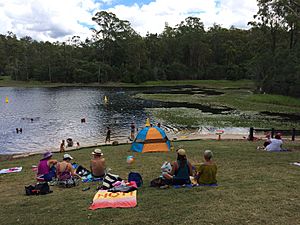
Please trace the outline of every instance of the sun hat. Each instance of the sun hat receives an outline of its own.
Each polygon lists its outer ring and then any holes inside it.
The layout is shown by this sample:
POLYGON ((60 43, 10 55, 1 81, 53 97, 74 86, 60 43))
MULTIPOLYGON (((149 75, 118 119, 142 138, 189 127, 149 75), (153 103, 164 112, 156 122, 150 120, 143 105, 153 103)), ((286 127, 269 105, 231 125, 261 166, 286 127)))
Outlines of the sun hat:
POLYGON ((74 158, 69 154, 64 154, 63 159, 68 159, 72 160, 74 158))
POLYGON ((48 151, 43 154, 43 158, 41 159, 46 159, 52 156, 53 154, 49 151, 48 151))
POLYGON ((186 155, 186 151, 185 150, 181 148, 182 149, 178 149, 177 152, 178 155, 185 156, 186 155))
POLYGON ((94 155, 101 155, 102 157, 103 154, 101 149, 96 149, 91 153, 94 155))

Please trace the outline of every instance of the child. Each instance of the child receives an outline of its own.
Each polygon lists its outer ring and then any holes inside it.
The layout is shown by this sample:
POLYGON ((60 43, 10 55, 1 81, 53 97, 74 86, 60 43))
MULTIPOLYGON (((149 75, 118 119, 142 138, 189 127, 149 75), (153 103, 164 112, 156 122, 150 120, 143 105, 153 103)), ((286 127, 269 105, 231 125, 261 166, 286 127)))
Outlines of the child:
POLYGON ((216 175, 217 173, 217 166, 212 160, 213 155, 212 151, 209 150, 205 150, 204 155, 205 162, 201 164, 199 168, 197 169, 195 178, 200 185, 217 185, 216 175))
POLYGON ((65 140, 62 140, 62 142, 60 146, 60 152, 65 152, 65 140))

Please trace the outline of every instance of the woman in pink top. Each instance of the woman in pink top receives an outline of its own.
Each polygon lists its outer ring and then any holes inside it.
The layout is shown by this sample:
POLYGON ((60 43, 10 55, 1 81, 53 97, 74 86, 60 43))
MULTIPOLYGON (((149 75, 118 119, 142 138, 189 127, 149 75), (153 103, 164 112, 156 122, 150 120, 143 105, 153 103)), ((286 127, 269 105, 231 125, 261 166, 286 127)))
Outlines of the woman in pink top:
POLYGON ((51 181, 56 175, 55 167, 54 166, 57 162, 57 160, 52 160, 52 154, 51 152, 47 152, 43 154, 43 158, 40 161, 38 167, 37 176, 37 180, 42 181, 51 181))

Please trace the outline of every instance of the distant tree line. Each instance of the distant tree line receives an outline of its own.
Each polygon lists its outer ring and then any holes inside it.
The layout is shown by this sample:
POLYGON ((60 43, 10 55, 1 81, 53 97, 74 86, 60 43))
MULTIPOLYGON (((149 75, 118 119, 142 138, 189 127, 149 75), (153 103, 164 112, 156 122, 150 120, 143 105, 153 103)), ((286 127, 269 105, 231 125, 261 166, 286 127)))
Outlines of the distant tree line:
POLYGON ((133 29, 128 21, 118 19, 115 14, 104 11, 97 12, 92 20, 97 24, 97 28, 93 29, 93 37, 82 42, 77 35, 66 42, 57 42, 53 43, 34 40, 30 37, 17 38, 13 33, 9 32, 5 35, 0 35, 0 75, 10 75, 12 79, 25 81, 34 80, 54 82, 78 82, 82 83, 116 81, 139 83, 150 80, 217 79, 237 80, 242 79, 252 79, 256 81, 258 90, 262 92, 273 93, 295 96, 300 96, 300 0, 258 0, 259 10, 253 21, 249 22, 251 29, 245 30, 234 28, 226 29, 216 24, 206 30, 199 17, 189 17, 174 27, 165 24, 164 31, 160 34, 147 33, 146 37, 142 37, 133 29))

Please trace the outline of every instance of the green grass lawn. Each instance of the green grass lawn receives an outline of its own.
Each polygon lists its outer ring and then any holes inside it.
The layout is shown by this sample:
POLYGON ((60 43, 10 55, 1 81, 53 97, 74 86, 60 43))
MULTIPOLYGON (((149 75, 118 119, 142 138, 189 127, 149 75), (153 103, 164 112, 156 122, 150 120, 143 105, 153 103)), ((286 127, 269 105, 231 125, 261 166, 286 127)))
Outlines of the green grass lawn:
MULTIPOLYGON (((67 189, 52 187, 53 193, 45 196, 24 196, 24 186, 33 183, 35 175, 30 166, 37 164, 40 157, 36 156, 10 161, 5 161, 0 163, 1 168, 16 166, 23 166, 23 172, 16 174, 0 175, 0 224, 77 224, 212 224, 299 224, 300 216, 300 203, 299 199, 300 189, 300 167, 292 166, 290 162, 300 161, 300 142, 288 143, 287 146, 298 150, 291 152, 274 153, 258 152, 255 147, 262 142, 256 143, 244 141, 200 141, 175 142, 176 148, 180 145, 186 149, 191 162, 202 162, 202 155, 205 149, 211 149, 214 154, 214 158, 219 168, 217 178, 219 183, 219 187, 199 187, 191 189, 170 189, 162 190, 148 187, 150 180, 160 175, 160 167, 164 160, 173 161, 175 157, 175 152, 163 153, 135 154, 136 160, 131 167, 126 164, 126 156, 134 154, 129 151, 130 145, 122 145, 114 147, 102 147, 108 167, 112 168, 114 173, 126 178, 129 171, 137 171, 142 174, 144 181, 144 186, 138 190, 138 207, 130 209, 99 209, 95 211, 87 210, 96 191, 97 184, 81 184, 76 188, 67 189), (82 189, 88 186, 92 188, 84 193, 82 189)), ((69 153, 75 157, 75 161, 88 168, 91 148, 86 148, 69 153)), ((60 159, 63 155, 57 152, 53 157, 60 159)))

